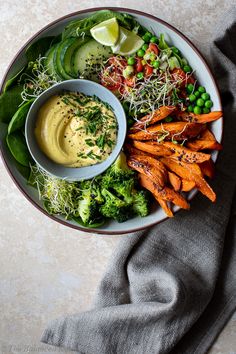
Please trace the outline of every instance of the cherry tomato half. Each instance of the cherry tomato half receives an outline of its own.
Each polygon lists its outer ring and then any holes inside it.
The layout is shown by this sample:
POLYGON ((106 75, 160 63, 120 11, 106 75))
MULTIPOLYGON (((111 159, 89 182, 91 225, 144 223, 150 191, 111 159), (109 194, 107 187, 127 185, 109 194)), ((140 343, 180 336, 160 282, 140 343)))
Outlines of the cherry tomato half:
POLYGON ((153 43, 150 43, 148 48, 146 52, 148 53, 153 52, 154 52, 157 56, 159 52, 157 44, 153 43))
POLYGON ((147 77, 151 76, 153 73, 153 67, 149 66, 151 65, 146 64, 144 67, 144 76, 147 77))
POLYGON ((143 70, 142 59, 140 58, 136 58, 136 62, 135 66, 136 72, 142 72, 143 70))
POLYGON ((111 66, 106 68, 105 69, 101 75, 101 84, 105 87, 112 91, 115 91, 120 89, 122 85, 123 81, 122 76, 120 72, 117 68, 111 66))

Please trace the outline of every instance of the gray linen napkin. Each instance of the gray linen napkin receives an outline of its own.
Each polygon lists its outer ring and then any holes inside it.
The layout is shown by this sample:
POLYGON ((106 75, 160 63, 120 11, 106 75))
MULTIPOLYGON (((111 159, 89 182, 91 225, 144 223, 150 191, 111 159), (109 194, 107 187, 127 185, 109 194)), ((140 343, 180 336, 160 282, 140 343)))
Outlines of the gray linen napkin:
POLYGON ((199 194, 192 202, 190 212, 181 211, 175 217, 152 228, 124 237, 109 266, 100 285, 93 310, 55 320, 46 329, 41 340, 46 343, 86 354, 145 354, 170 353, 192 354, 205 353, 236 307, 236 276, 232 270, 236 264, 236 246, 234 237, 236 233, 236 198, 233 200, 236 183, 236 45, 236 8, 224 18, 224 22, 219 28, 212 48, 213 68, 219 83, 223 101, 225 126, 224 133, 224 149, 218 160, 216 177, 212 184, 217 196, 217 202, 213 204, 199 194))

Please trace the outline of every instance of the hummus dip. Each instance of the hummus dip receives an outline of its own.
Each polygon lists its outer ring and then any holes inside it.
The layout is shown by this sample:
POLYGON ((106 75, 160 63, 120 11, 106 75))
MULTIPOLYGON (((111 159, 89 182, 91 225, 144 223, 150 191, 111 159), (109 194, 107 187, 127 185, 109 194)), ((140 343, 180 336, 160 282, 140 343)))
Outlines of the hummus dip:
POLYGON ((60 95, 53 96, 40 108, 36 122, 35 133, 37 142, 42 151, 52 160, 67 167, 76 167, 89 166, 104 161, 111 153, 116 143, 117 135, 117 121, 113 111, 109 105, 101 101, 95 96, 86 96, 81 93, 67 92, 60 95))

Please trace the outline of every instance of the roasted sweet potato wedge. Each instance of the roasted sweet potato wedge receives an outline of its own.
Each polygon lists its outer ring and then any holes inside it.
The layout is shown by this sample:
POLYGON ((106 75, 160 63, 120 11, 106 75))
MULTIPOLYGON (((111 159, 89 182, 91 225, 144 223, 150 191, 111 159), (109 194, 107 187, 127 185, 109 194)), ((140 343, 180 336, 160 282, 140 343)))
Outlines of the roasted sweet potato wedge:
POLYGON ((168 175, 170 184, 171 184, 175 191, 179 191, 181 188, 181 178, 174 173, 169 171, 168 170, 168 175))
POLYGON ((133 140, 133 146, 138 149, 144 151, 148 153, 150 153, 155 156, 169 156, 173 154, 169 148, 164 146, 163 144, 155 142, 145 142, 133 140))
POLYGON ((216 199, 216 195, 212 189, 205 180, 202 175, 201 169, 198 165, 193 163, 191 164, 184 162, 175 160, 170 157, 164 157, 166 158, 161 158, 161 160, 166 167, 173 172, 184 179, 195 182, 196 186, 203 195, 207 196, 213 203, 216 199))
POLYGON ((154 112, 143 117, 137 122, 132 126, 131 130, 134 132, 134 130, 138 130, 143 129, 143 128, 153 124, 165 118, 176 110, 176 107, 174 106, 163 106, 158 109, 154 111, 154 112))
POLYGON ((192 141, 187 142, 187 145, 191 150, 198 151, 206 149, 215 150, 220 150, 222 149, 222 145, 217 142, 215 137, 213 133, 207 128, 206 129, 202 131, 197 139, 195 139, 192 141))
POLYGON ((168 217, 172 217, 174 216, 172 212, 172 211, 168 205, 168 202, 164 200, 160 197, 155 196, 155 198, 160 205, 161 207, 164 211, 168 217))
POLYGON ((212 155, 203 153, 193 151, 178 144, 175 144, 171 142, 164 142, 163 144, 167 149, 168 147, 173 154, 172 157, 174 157, 175 156, 178 160, 190 163, 200 163, 208 160, 212 157, 210 156, 212 155))
POLYGON ((210 158, 210 160, 204 162, 200 164, 199 165, 201 169, 203 175, 209 177, 211 180, 214 176, 215 172, 215 167, 213 162, 210 158))
POLYGON ((157 185, 159 189, 162 189, 165 185, 166 184, 168 175, 165 167, 161 162, 157 160, 152 157, 148 156, 134 155, 130 155, 128 158, 127 162, 129 166, 130 167, 135 170, 145 175, 149 178, 157 185))
POLYGON ((189 192, 190 191, 194 188, 195 188, 196 185, 194 181, 190 181, 188 180, 182 179, 182 182, 181 191, 185 192, 189 192))
POLYGON ((189 209, 189 205, 188 203, 182 195, 172 189, 165 186, 164 188, 160 190, 156 184, 149 178, 145 175, 141 174, 139 174, 139 179, 141 186, 147 189, 153 194, 156 199, 160 198, 168 202, 171 202, 176 205, 184 209, 189 209))
POLYGON ((147 156, 147 155, 151 156, 152 155, 144 151, 142 151, 136 148, 132 145, 128 143, 125 143, 124 148, 125 153, 128 155, 134 155, 147 156))
POLYGON ((200 114, 198 115, 191 112, 183 111, 179 111, 176 115, 178 119, 182 120, 183 121, 199 123, 206 123, 211 122, 217 120, 222 117, 223 113, 222 111, 215 111, 205 114, 200 114))
POLYGON ((146 129, 135 133, 129 132, 128 138, 135 140, 148 140, 161 139, 164 137, 168 140, 172 139, 177 140, 182 140, 196 137, 205 129, 205 125, 197 123, 175 122, 170 123, 166 123, 154 125, 146 129))
POLYGON ((210 140, 193 140, 195 141, 190 141, 187 143, 187 147, 192 150, 198 152, 196 151, 207 150, 222 150, 222 145, 216 141, 210 140))

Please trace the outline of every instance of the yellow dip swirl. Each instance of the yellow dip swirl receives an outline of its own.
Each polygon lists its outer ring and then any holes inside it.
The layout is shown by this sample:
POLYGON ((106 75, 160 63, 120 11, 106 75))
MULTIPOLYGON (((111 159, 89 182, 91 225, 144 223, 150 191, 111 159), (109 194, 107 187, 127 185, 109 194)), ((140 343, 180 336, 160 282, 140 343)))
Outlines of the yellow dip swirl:
POLYGON ((79 93, 68 92, 63 94, 53 96, 40 108, 36 122, 35 133, 36 139, 41 150, 52 160, 67 167, 76 167, 89 166, 104 161, 111 153, 116 143, 117 135, 117 120, 111 108, 96 97, 92 97, 79 93))

